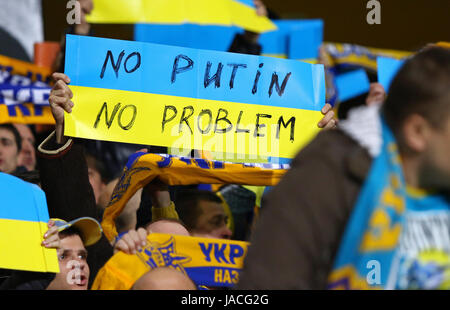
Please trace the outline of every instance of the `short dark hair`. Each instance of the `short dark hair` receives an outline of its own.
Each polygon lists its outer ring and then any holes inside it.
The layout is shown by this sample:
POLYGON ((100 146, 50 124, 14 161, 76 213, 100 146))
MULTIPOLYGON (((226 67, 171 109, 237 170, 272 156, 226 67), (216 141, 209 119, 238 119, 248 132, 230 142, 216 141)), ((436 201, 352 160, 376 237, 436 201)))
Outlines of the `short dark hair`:
POLYGON ((16 169, 17 170, 10 174, 21 179, 26 182, 32 183, 38 185, 40 185, 40 175, 39 171, 36 170, 28 171, 16 169))
POLYGON ((422 116, 435 128, 440 128, 450 113, 450 50, 438 47, 432 47, 423 51, 406 61, 393 80, 390 87, 388 96, 382 108, 382 113, 387 123, 393 132, 397 140, 400 149, 406 149, 400 130, 406 118, 413 114, 418 114, 422 116))
POLYGON ((107 184, 107 183, 112 180, 108 177, 108 175, 106 167, 102 161, 97 157, 91 153, 87 152, 86 151, 85 156, 87 166, 97 170, 101 177, 103 183, 107 184))
POLYGON ((83 236, 80 230, 77 228, 73 226, 69 226, 71 227, 65 229, 60 232, 59 231, 59 235, 60 239, 64 239, 63 238, 72 236, 77 235, 79 236, 83 243, 84 244, 83 236))
POLYGON ((175 201, 176 210, 181 220, 189 231, 195 228, 197 223, 197 220, 200 215, 202 211, 199 207, 199 202, 202 201, 214 202, 222 204, 222 200, 214 193, 210 191, 202 190, 185 190, 179 192, 175 201))
POLYGON ((18 151, 16 152, 19 154, 21 150, 22 146, 22 139, 19 132, 16 127, 12 124, 0 124, 0 129, 4 129, 8 130, 13 133, 15 140, 15 141, 17 148, 18 151))

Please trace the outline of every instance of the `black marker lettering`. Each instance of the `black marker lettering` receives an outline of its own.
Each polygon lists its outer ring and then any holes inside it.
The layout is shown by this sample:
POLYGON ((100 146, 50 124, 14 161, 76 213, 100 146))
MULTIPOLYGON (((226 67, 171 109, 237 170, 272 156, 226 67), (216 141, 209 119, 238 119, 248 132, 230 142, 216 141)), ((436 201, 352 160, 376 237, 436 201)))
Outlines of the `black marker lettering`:
POLYGON ((183 132, 182 131, 182 124, 184 121, 190 130, 192 135, 193 133, 193 131, 188 122, 188 118, 192 116, 194 112, 194 110, 193 106, 187 106, 183 108, 183 112, 180 120, 179 127, 179 133, 183 132), (187 116, 185 116, 187 110, 190 110, 190 114, 187 116))
POLYGON ((141 57, 140 53, 136 52, 135 52, 131 54, 126 58, 126 59, 124 63, 125 70, 127 73, 131 73, 135 71, 140 67, 141 63, 141 57), (133 68, 134 69, 128 70, 127 64, 129 59, 134 56, 136 56, 137 57, 136 64, 133 68))
POLYGON ((264 124, 259 124, 260 118, 272 118, 272 115, 266 114, 258 114, 255 116, 257 116, 255 128, 254 137, 263 137, 266 135, 259 133, 259 129, 262 128, 266 127, 266 125, 264 124))
POLYGON ((162 129, 162 134, 164 131, 165 124, 171 121, 175 118, 177 114, 177 110, 175 106, 169 105, 167 106, 165 106, 164 113, 163 112, 162 129), (172 110, 174 112, 173 116, 168 119, 167 118, 167 110, 172 110))
POLYGON ((197 118, 197 124, 199 131, 203 134, 208 134, 211 128, 212 124, 212 114, 211 110, 207 109, 203 109, 199 114, 197 118), (206 114, 209 115, 209 120, 208 125, 206 129, 202 129, 201 126, 201 117, 206 114))
MULTIPOLYGON (((258 69, 256 76, 255 77, 253 88, 252 90, 252 94, 256 94, 259 80, 261 73, 258 69)), ((262 68, 264 65, 264 63, 260 63, 259 66, 259 68, 262 68)))
POLYGON ((122 59, 125 53, 125 51, 123 51, 121 52, 117 61, 117 63, 114 62, 114 57, 111 51, 109 49, 108 51, 102 69, 100 76, 101 79, 103 79, 109 59, 111 59, 111 63, 115 72, 116 76, 117 79, 118 77, 118 75, 122 59))
POLYGON ((290 141, 293 142, 294 142, 295 121, 296 120, 295 117, 291 117, 287 123, 284 122, 283 116, 280 116, 278 123, 276 135, 276 138, 279 139, 280 133, 280 128, 282 124, 285 129, 290 124, 291 124, 290 133, 290 141))
POLYGON ((129 104, 131 105, 127 105, 121 109, 120 113, 119 111, 118 120, 119 126, 124 130, 129 130, 134 124, 137 114, 137 110, 136 106, 129 104), (122 123, 122 114, 126 108, 131 108, 132 110, 133 108, 132 117, 128 124, 124 126, 122 123))
POLYGON ((229 85, 230 89, 233 89, 234 87, 234 80, 237 72, 240 67, 243 68, 247 68, 247 65, 245 64, 228 64, 228 66, 232 66, 233 68, 232 73, 230 79, 229 85))
POLYGON ((214 132, 217 133, 217 132, 221 133, 225 133, 231 130, 233 126, 230 120, 227 119, 228 113, 228 111, 224 109, 220 108, 218 111, 218 112, 215 123, 215 127, 214 132), (217 129, 219 120, 220 121, 225 121, 227 124, 228 122, 228 127, 226 128, 217 129), (222 111, 223 112, 225 113, 225 116, 219 118, 219 117, 222 111))
POLYGON ((248 133, 251 131, 248 129, 240 129, 239 126, 243 112, 244 111, 240 111, 240 114, 239 114, 236 126, 236 131, 234 132, 239 133, 241 132, 248 133))
POLYGON ((278 76, 276 72, 275 71, 272 75, 272 78, 271 83, 269 89, 269 99, 271 96, 273 91, 273 87, 275 84, 275 88, 280 97, 283 95, 285 88, 289 79, 291 75, 291 72, 290 72, 286 75, 280 88, 278 80, 278 76))
POLYGON ((99 121, 100 121, 103 110, 105 111, 105 120, 108 130, 111 126, 115 116, 119 109, 121 105, 121 103, 118 103, 114 108, 112 113, 111 118, 108 119, 108 112, 107 103, 105 102, 102 107, 100 111, 97 116, 96 120, 94 124, 94 128, 97 128, 98 126, 99 121))
POLYGON ((223 64, 220 62, 219 62, 217 70, 215 74, 211 77, 210 76, 210 72, 212 64, 212 63, 208 61, 207 64, 205 72, 204 81, 204 86, 205 88, 209 86, 214 80, 215 84, 215 88, 219 88, 220 86, 221 72, 222 74, 223 64))
POLYGON ((193 60, 191 59, 187 56, 181 54, 177 56, 174 61, 172 73, 171 78, 171 83, 173 84, 176 80, 176 75, 190 70, 193 68, 194 64, 193 60), (183 67, 179 67, 179 63, 180 59, 183 59, 187 61, 188 63, 187 65, 183 67))

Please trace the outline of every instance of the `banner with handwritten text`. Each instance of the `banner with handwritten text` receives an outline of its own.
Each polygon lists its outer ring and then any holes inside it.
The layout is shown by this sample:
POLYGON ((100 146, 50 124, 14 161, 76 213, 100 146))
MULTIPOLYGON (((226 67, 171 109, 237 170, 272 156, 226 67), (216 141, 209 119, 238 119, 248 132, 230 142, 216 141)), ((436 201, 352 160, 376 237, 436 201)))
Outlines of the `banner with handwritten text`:
POLYGON ((322 118, 321 110, 325 103, 324 66, 274 58, 185 48, 147 43, 68 35, 66 51, 66 73, 71 79, 75 106, 71 114, 65 116, 65 135, 93 139, 163 146, 182 149, 197 149, 219 153, 248 154, 278 157, 291 157, 318 132, 317 122, 322 118))

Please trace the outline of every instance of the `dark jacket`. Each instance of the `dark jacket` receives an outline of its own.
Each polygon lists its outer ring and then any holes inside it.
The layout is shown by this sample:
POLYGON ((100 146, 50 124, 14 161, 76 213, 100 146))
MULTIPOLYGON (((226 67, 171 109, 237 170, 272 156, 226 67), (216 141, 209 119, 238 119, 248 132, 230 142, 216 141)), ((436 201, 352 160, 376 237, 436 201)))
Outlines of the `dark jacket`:
POLYGON ((253 43, 248 41, 243 34, 236 34, 233 41, 228 50, 228 52, 229 52, 254 55, 260 55, 262 50, 262 46, 258 43, 253 43))
POLYGON ((371 158, 367 151, 340 130, 332 130, 321 133, 293 159, 291 168, 276 187, 271 190, 263 201, 261 215, 255 231, 252 236, 251 244, 245 262, 238 289, 326 289, 327 278, 331 270, 348 219, 362 185, 371 165, 371 158))
MULTIPOLYGON (((44 141, 38 149, 37 155, 37 160, 40 171, 41 186, 46 194, 47 201, 50 218, 57 218, 69 221, 81 217, 92 217, 101 223, 103 211, 96 206, 95 198, 89 181, 87 164, 84 155, 84 149, 81 143, 71 139, 63 146, 56 144, 53 134, 48 139, 44 141)), ((98 271, 113 254, 113 248, 103 234, 101 239, 94 245, 87 247, 88 253, 87 261, 90 271, 89 287, 93 282, 98 271)))

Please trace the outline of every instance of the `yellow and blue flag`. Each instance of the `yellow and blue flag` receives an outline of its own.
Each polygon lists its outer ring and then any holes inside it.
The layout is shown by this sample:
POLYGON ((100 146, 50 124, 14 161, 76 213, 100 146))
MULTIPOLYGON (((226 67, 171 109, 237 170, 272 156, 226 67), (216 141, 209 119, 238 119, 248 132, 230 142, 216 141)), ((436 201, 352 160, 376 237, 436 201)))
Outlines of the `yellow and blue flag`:
POLYGON ((359 195, 343 236, 328 283, 331 289, 450 289, 450 199, 443 193, 430 193, 417 189, 412 189, 406 185, 401 164, 401 159, 394 136, 384 120, 382 126, 383 147, 381 153, 375 158, 365 183, 359 195))
POLYGON ((126 23, 130 24, 141 23, 166 24, 182 24, 186 23, 204 25, 213 25, 236 26, 258 33, 276 29, 276 26, 267 17, 257 15, 256 11, 252 2, 247 0, 192 0, 188 1, 182 0, 117 0, 113 1, 107 0, 94 0, 94 9, 91 14, 87 17, 87 21, 91 23, 126 23))
POLYGON ((45 233, 48 229, 47 224, 49 220, 45 194, 38 186, 23 181, 10 175, 0 172, 0 194, 1 198, 0 209, 0 246, 1 250, 0 261, 0 268, 42 272, 59 272, 59 266, 55 249, 47 249, 41 245, 45 233))
POLYGON ((69 136, 111 141, 163 146, 183 150, 194 149, 219 153, 291 158, 320 131, 316 124, 323 116, 320 111, 325 104, 324 69, 322 65, 314 65, 293 60, 201 50, 154 44, 68 35, 66 41, 66 73, 71 79, 70 87, 74 93, 72 113, 65 115, 65 134, 69 136))
POLYGON ((340 43, 324 43, 324 50, 326 57, 330 63, 330 67, 349 68, 359 67, 376 72, 377 70, 377 57, 387 57, 395 59, 402 59, 413 55, 413 52, 388 49, 375 48, 352 44, 340 43))

